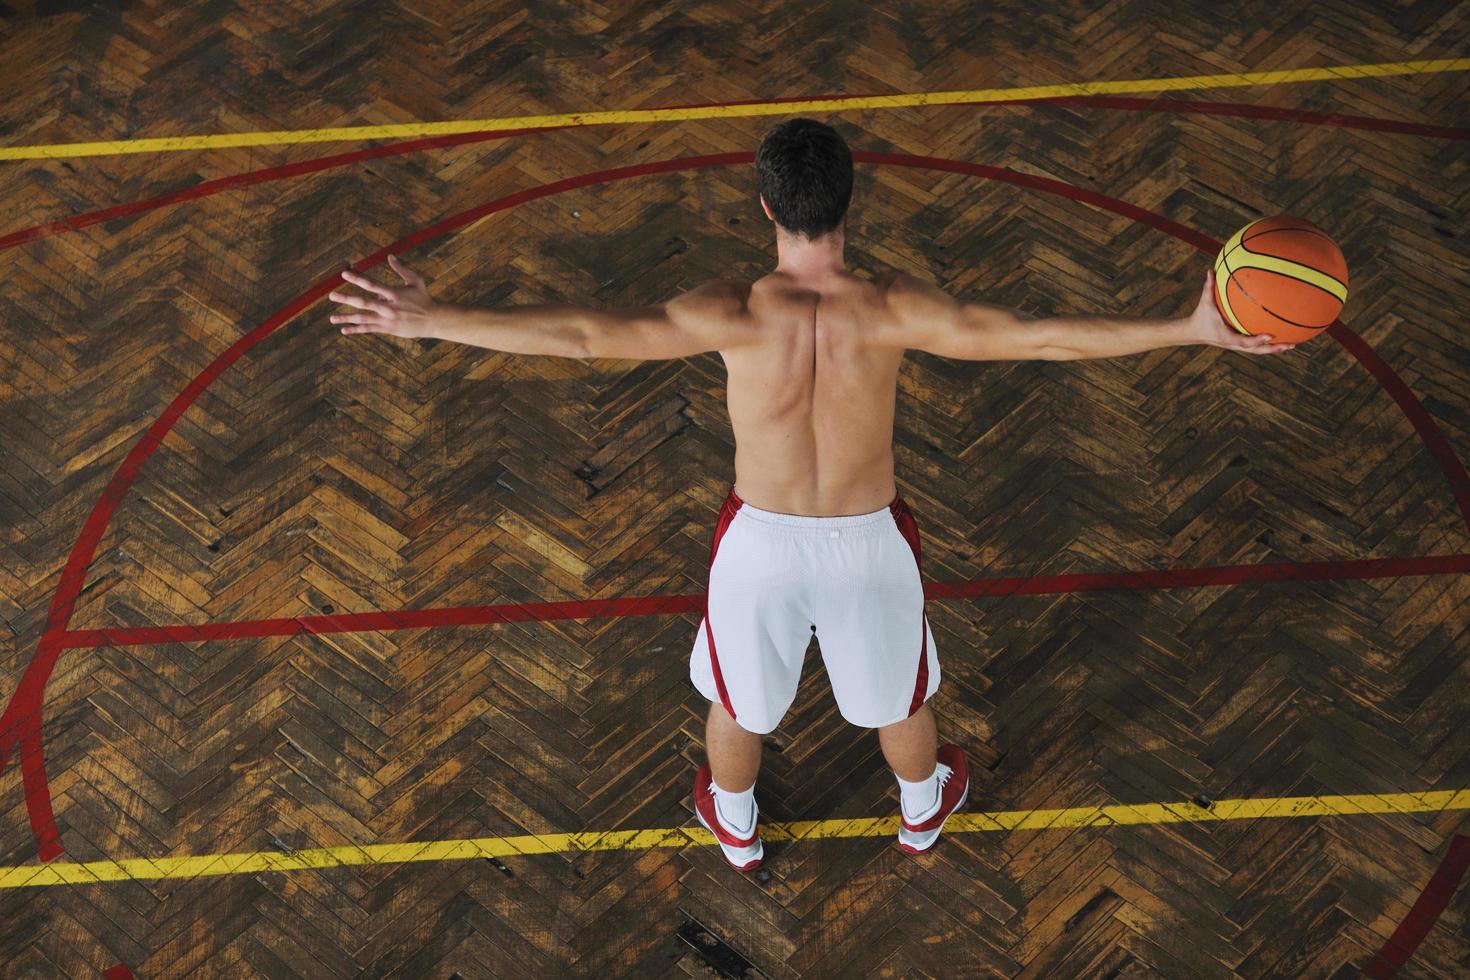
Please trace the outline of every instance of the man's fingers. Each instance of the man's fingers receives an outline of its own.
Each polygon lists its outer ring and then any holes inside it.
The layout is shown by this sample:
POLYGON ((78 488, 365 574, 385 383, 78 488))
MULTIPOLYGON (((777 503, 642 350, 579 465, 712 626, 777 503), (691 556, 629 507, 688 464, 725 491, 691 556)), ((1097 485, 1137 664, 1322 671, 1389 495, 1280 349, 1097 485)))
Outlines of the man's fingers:
POLYGON ((1269 334, 1253 335, 1237 335, 1232 336, 1231 341, 1223 346, 1246 353, 1255 354, 1275 354, 1294 349, 1297 344, 1288 342, 1278 342, 1269 334))
POLYGON ((363 297, 337 291, 329 293, 329 300, 359 309, 372 312, 381 315, 387 315, 391 312, 391 308, 377 301, 363 297))
POLYGON ((383 286, 368 278, 345 269, 341 274, 342 278, 348 282, 386 299, 394 299, 394 292, 387 287, 383 286))
POLYGON ((378 316, 370 314, 336 314, 329 318, 330 322, 335 323, 366 325, 371 326, 380 324, 382 322, 378 316))
POLYGON ((398 260, 396 256, 388 255, 388 262, 395 272, 408 284, 414 286, 424 286, 424 280, 419 274, 398 260))
POLYGON ((390 332, 380 326, 370 325, 362 324, 364 325, 349 325, 340 327, 340 332, 344 335, 367 334, 384 334, 390 332))

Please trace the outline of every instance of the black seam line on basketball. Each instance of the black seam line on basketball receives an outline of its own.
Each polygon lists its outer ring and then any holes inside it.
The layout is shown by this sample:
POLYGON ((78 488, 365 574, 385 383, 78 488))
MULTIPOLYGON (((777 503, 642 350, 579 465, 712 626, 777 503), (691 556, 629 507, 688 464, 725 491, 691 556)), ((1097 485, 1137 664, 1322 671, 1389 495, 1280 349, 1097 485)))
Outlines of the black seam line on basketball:
MULTIPOLYGON (((1282 261, 1301 265, 1293 260, 1267 254, 1255 252, 1245 247, 1242 242, 1222 253, 1221 259, 1227 271, 1227 277, 1232 277, 1236 271, 1253 268, 1292 279, 1322 291, 1335 300, 1339 300, 1336 295, 1318 284, 1289 273, 1273 269, 1264 269, 1254 266, 1242 266, 1237 269, 1230 266, 1228 256, 1237 250, 1243 250, 1252 255, 1259 255, 1263 257, 1278 259, 1282 261)), ((1279 316, 1257 300, 1247 292, 1247 294, 1259 307, 1275 316, 1279 316)), ((1279 317, 1284 321, 1311 329, 1317 329, 1316 326, 1297 323, 1285 317, 1279 317)), ((1346 293, 1348 288, 1346 284, 1325 273, 1321 273, 1339 284, 1346 293)), ((1238 283, 1236 284, 1245 292, 1244 286, 1238 283)))
MULTIPOLYGON (((1229 267, 1228 260, 1228 256, 1237 250, 1243 250, 1252 255, 1257 255, 1299 265, 1304 264, 1292 259, 1288 259, 1268 253, 1261 252, 1257 252, 1246 247, 1243 240, 1222 252, 1222 257, 1225 261, 1227 271, 1233 274, 1234 270, 1229 267)), ((1298 280, 1314 286, 1320 289, 1323 288, 1316 284, 1289 273, 1278 272, 1277 270, 1261 270, 1272 272, 1298 280)), ((1345 292, 1349 289, 1348 285, 1335 277, 1321 270, 1314 270, 1336 282, 1342 287, 1345 292)), ((1324 289, 1323 291, 1336 298, 1336 296, 1329 291, 1324 289)), ((1254 268, 1252 267, 1241 267, 1244 268, 1254 268)))
MULTIPOLYGON (((1237 271, 1254 270, 1269 273, 1294 280, 1319 290, 1341 303, 1336 294, 1316 283, 1294 274, 1276 269, 1263 268, 1258 266, 1244 265, 1231 269, 1227 260, 1226 265, 1228 271, 1232 276, 1237 271)), ((1276 258, 1274 255, 1265 257, 1276 258)), ((1261 253, 1248 253, 1252 255, 1261 253)))
MULTIPOLYGON (((1248 247, 1246 243, 1249 239, 1243 239, 1237 247, 1244 250, 1250 254, 1279 260, 1299 265, 1305 265, 1305 263, 1266 252, 1259 252, 1248 247)), ((1313 269, 1318 273, 1336 282, 1346 291, 1348 287, 1347 283, 1339 279, 1335 276, 1320 269, 1313 269)), ((1288 273, 1279 273, 1285 275, 1291 275, 1288 273)), ((1295 276, 1290 276, 1293 278, 1300 278, 1295 276)), ((1328 239, 1329 243, 1332 240, 1328 239)))
MULTIPOLYGON (((1276 313, 1267 307, 1249 292, 1242 283, 1236 282, 1236 287, 1261 310, 1289 324, 1306 329, 1320 329, 1314 326, 1298 323, 1276 313)), ((1233 280, 1233 272, 1229 272, 1226 288, 1228 289, 1229 282, 1233 280)), ((1273 336, 1273 342, 1277 339, 1273 336)))
MULTIPOLYGON (((1233 253, 1233 251, 1243 251, 1251 256, 1259 256, 1265 259, 1276 259, 1282 262, 1287 262, 1301 266, 1308 263, 1297 262, 1295 259, 1285 259, 1281 256, 1275 256, 1267 251, 1256 251, 1252 248, 1245 247, 1245 241, 1242 239, 1230 248, 1225 254, 1233 253)), ((1325 276, 1340 286, 1344 292, 1348 292, 1348 284, 1329 272, 1325 272, 1321 269, 1315 269, 1313 271, 1325 276)), ((1263 272, 1277 272, 1277 275, 1288 276, 1298 281, 1316 287, 1316 282, 1311 282, 1301 278, 1301 276, 1293 276, 1288 272, 1279 272, 1275 269, 1264 269, 1263 272)), ((1331 289, 1323 289, 1327 294, 1332 295, 1331 289)), ((1259 266, 1241 266, 1249 269, 1253 269, 1259 266)), ((1307 266, 1309 270, 1312 266, 1307 266)))
POLYGON ((1253 234, 1241 236, 1243 241, 1269 234, 1279 232, 1294 231, 1307 233, 1316 235, 1336 244, 1325 232, 1315 228, 1295 227, 1289 227, 1287 228, 1273 228, 1258 230, 1253 234))
POLYGON ((1234 270, 1230 268, 1228 258, 1233 252, 1242 249, 1242 243, 1238 242, 1235 245, 1222 252, 1222 260, 1225 262, 1227 273, 1233 273, 1234 270))
MULTIPOLYGON (((1241 266, 1240 270, 1254 269, 1292 279, 1319 290, 1335 300, 1338 300, 1335 294, 1317 284, 1301 278, 1293 274, 1273 269, 1259 269, 1259 267, 1249 266, 1241 266)), ((1281 319, 1286 322, 1309 329, 1318 329, 1319 325, 1313 325, 1303 324, 1276 313, 1259 301, 1247 291, 1242 283, 1237 282, 1237 286, 1262 309, 1281 319)), ((1227 260, 1226 265, 1228 275, 1232 278, 1236 270, 1230 269, 1229 265, 1227 260)), ((1330 320, 1329 323, 1320 325, 1320 329, 1330 324, 1330 320)), ((1249 253, 1252 254, 1261 254, 1259 253, 1249 253)))
MULTIPOLYGON (((1326 325, 1322 326, 1299 323, 1277 313, 1258 300, 1238 281, 1235 285, 1261 310, 1289 324, 1303 329, 1318 330, 1325 329, 1326 325)), ((1272 335, 1273 342, 1284 342, 1279 340, 1272 335)))

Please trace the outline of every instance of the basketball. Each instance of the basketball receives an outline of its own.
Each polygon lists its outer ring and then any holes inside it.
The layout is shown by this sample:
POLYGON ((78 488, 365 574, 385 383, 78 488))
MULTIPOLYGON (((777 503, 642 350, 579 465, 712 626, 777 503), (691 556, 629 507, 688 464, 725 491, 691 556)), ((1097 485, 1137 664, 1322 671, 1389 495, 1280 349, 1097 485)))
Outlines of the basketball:
POLYGON ((1347 298, 1348 278, 1345 258, 1336 243, 1322 229, 1303 219, 1286 215, 1256 220, 1237 231, 1226 243, 1215 260, 1215 303, 1225 321, 1234 329, 1248 335, 1268 334, 1277 342, 1300 343, 1318 334, 1337 318, 1347 298))

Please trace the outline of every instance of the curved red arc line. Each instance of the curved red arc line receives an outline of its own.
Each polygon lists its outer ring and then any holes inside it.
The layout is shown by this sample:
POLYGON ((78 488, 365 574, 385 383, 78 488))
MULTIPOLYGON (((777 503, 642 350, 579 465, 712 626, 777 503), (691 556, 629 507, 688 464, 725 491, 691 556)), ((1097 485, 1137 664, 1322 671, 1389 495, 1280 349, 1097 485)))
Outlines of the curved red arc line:
POLYGON ((1448 483, 1466 525, 1470 529, 1470 476, 1448 439, 1414 393, 1397 373, 1363 338, 1340 321, 1335 321, 1325 332, 1347 349, 1374 378, 1409 420, 1427 449, 1439 465, 1448 483))
POLYGON ((1470 836, 1457 834, 1452 840, 1445 856, 1404 918, 1387 941, 1363 969, 1364 975, 1375 980, 1388 980, 1411 958, 1451 900, 1470 866, 1470 836))
MULTIPOLYGON (((0 235, 0 251, 26 243, 174 204, 195 200, 227 190, 326 170, 369 160, 517 135, 572 128, 564 125, 534 128, 487 131, 389 143, 379 146, 220 178, 151 197, 69 217, 0 235)), ((960 103, 956 105, 1098 106, 1129 111, 1162 112, 1252 118, 1388 132, 1449 140, 1470 140, 1470 129, 1406 122, 1380 118, 1231 103, 1097 96, 1075 96, 1044 99, 960 103)), ((831 101, 854 96, 846 95, 819 96, 649 107, 654 108, 709 108, 768 102, 831 101)))
POLYGON ((0 236, 0 251, 33 241, 177 204, 196 200, 229 190, 314 173, 371 160, 428 150, 488 141, 518 135, 567 128, 563 125, 537 128, 485 131, 392 143, 213 179, 150 197, 60 219, 23 229, 0 236))
MULTIPOLYGON (((0 770, 8 761, 10 751, 19 743, 28 810, 42 860, 49 860, 62 853, 45 780, 40 734, 45 685, 59 656, 85 573, 119 503, 144 464, 182 414, 217 377, 256 344, 338 285, 335 277, 316 284, 230 346, 179 393, 133 447, 94 506, 70 554, 48 612, 47 628, 0 722, 0 770)), ((368 270, 388 257, 443 235, 497 211, 568 190, 656 173, 754 162, 754 152, 742 151, 644 163, 581 175, 511 194, 436 222, 376 252, 352 265, 359 272, 368 270)), ((984 165, 913 155, 856 151, 854 160, 980 176, 1066 197, 1142 222, 1209 253, 1219 250, 1219 243, 1195 230, 1131 204, 1049 178, 984 165)), ((1470 525, 1470 480, 1435 423, 1399 377, 1355 334, 1338 322, 1331 331, 1381 383, 1389 378, 1396 388, 1385 385, 1443 467, 1470 525)))

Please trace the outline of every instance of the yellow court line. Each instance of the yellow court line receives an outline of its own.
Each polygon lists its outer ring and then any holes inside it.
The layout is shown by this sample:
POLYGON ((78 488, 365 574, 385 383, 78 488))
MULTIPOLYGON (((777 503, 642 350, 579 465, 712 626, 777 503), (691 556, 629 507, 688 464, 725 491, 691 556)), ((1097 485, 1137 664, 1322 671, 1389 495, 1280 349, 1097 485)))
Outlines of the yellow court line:
POLYGON ((1096 81, 1033 86, 837 98, 680 108, 616 110, 465 120, 153 138, 43 145, 0 147, 0 160, 53 159, 108 155, 376 139, 420 138, 491 130, 623 124, 925 106, 1098 95, 1135 94, 1437 73, 1470 70, 1470 58, 1443 59, 1116 81, 1096 81))
MULTIPOLYGON (((715 844, 711 834, 699 827, 549 834, 315 848, 290 852, 270 851, 0 867, 0 889, 73 885, 132 880, 183 879, 214 876, 546 854, 715 844)), ((957 813, 945 825, 948 833, 1154 825, 1191 822, 1394 813, 1407 814, 1470 809, 1470 789, 1434 792, 1220 800, 1205 808, 1191 802, 1128 804, 1080 808, 957 813)), ((896 835, 898 817, 808 821, 762 825, 762 835, 766 841, 795 841, 896 835)))

